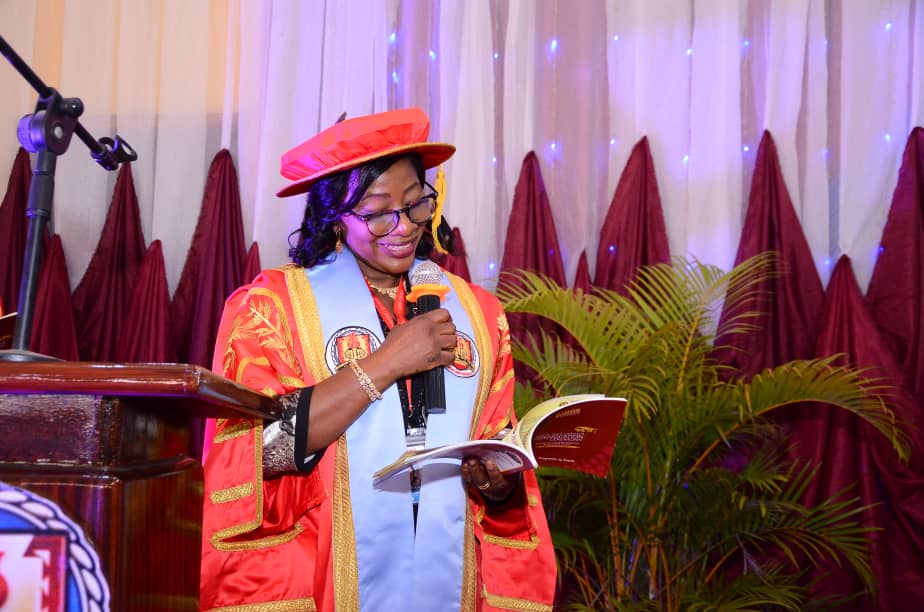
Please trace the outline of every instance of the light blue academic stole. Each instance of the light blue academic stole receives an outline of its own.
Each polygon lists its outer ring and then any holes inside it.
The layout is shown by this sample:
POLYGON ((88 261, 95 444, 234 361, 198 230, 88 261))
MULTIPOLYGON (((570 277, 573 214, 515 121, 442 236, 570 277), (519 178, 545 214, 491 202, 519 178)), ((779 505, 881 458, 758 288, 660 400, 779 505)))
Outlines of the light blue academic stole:
MULTIPOLYGON (((415 538, 409 474, 403 472, 373 487, 372 473, 395 460, 406 448, 404 421, 396 384, 382 391, 383 399, 374 402, 347 431, 351 503, 356 546, 360 605, 363 610, 460 610, 464 554, 463 550, 467 497, 460 481, 459 461, 430 464, 421 469, 421 487, 415 538)), ((353 255, 345 249, 334 262, 307 270, 318 309, 325 345, 325 361, 332 372, 349 358, 377 349, 383 341, 382 329, 370 293, 353 255)), ((431 447, 468 440, 478 385, 480 357, 475 346, 473 327, 454 290, 449 292, 443 303, 458 330, 460 342, 471 347, 470 369, 447 368, 444 376, 447 405, 446 413, 428 416, 425 446, 431 447)))

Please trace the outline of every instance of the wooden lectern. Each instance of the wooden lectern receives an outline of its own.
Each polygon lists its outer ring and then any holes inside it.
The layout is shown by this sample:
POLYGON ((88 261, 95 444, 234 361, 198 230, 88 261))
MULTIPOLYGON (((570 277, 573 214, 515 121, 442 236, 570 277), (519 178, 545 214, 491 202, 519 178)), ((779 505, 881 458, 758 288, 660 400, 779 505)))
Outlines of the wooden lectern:
POLYGON ((115 364, 64 362, 0 363, 0 481, 54 501, 84 532, 94 546, 111 592, 111 610, 198 610, 203 485, 201 464, 188 453, 191 421, 205 417, 250 417, 273 418, 277 411, 272 400, 197 366, 173 364, 115 364))

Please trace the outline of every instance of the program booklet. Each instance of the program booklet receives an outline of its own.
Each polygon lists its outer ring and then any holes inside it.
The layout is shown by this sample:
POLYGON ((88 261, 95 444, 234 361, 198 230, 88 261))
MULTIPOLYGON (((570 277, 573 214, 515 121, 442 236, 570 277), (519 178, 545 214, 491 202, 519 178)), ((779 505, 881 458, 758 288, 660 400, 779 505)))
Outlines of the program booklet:
POLYGON ((374 480, 380 481, 419 464, 438 459, 458 459, 472 455, 494 461, 502 472, 512 473, 544 466, 578 470, 602 477, 607 473, 617 437, 625 411, 626 400, 597 394, 584 394, 558 397, 540 403, 530 409, 503 438, 470 441, 428 449, 409 450, 374 474, 374 480))

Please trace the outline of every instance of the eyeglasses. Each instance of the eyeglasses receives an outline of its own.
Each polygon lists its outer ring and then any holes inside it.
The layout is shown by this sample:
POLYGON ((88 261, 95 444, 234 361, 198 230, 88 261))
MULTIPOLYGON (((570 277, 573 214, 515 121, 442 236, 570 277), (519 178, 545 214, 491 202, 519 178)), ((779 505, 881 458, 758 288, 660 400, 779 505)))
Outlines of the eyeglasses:
POLYGON ((370 233, 377 237, 383 237, 391 233, 398 225, 400 221, 400 216, 403 212, 411 222, 419 226, 429 222, 433 215, 436 207, 437 194, 435 192, 426 194, 418 199, 399 209, 393 209, 364 214, 348 211, 344 213, 360 218, 365 222, 370 233))

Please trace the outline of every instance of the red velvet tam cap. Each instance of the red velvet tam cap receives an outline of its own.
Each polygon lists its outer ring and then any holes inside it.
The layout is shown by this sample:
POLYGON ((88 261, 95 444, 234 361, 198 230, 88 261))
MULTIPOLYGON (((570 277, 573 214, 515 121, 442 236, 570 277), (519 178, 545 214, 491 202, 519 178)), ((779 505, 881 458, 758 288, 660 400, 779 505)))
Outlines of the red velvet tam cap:
POLYGON ((284 197, 307 192, 315 181, 332 174, 359 166, 375 159, 387 156, 413 152, 419 154, 425 169, 434 167, 450 158, 455 151, 455 147, 447 143, 427 143, 429 132, 429 119, 420 108, 410 108, 347 119, 325 130, 284 154, 281 159, 280 173, 286 178, 295 182, 277 192, 277 196, 284 197))

